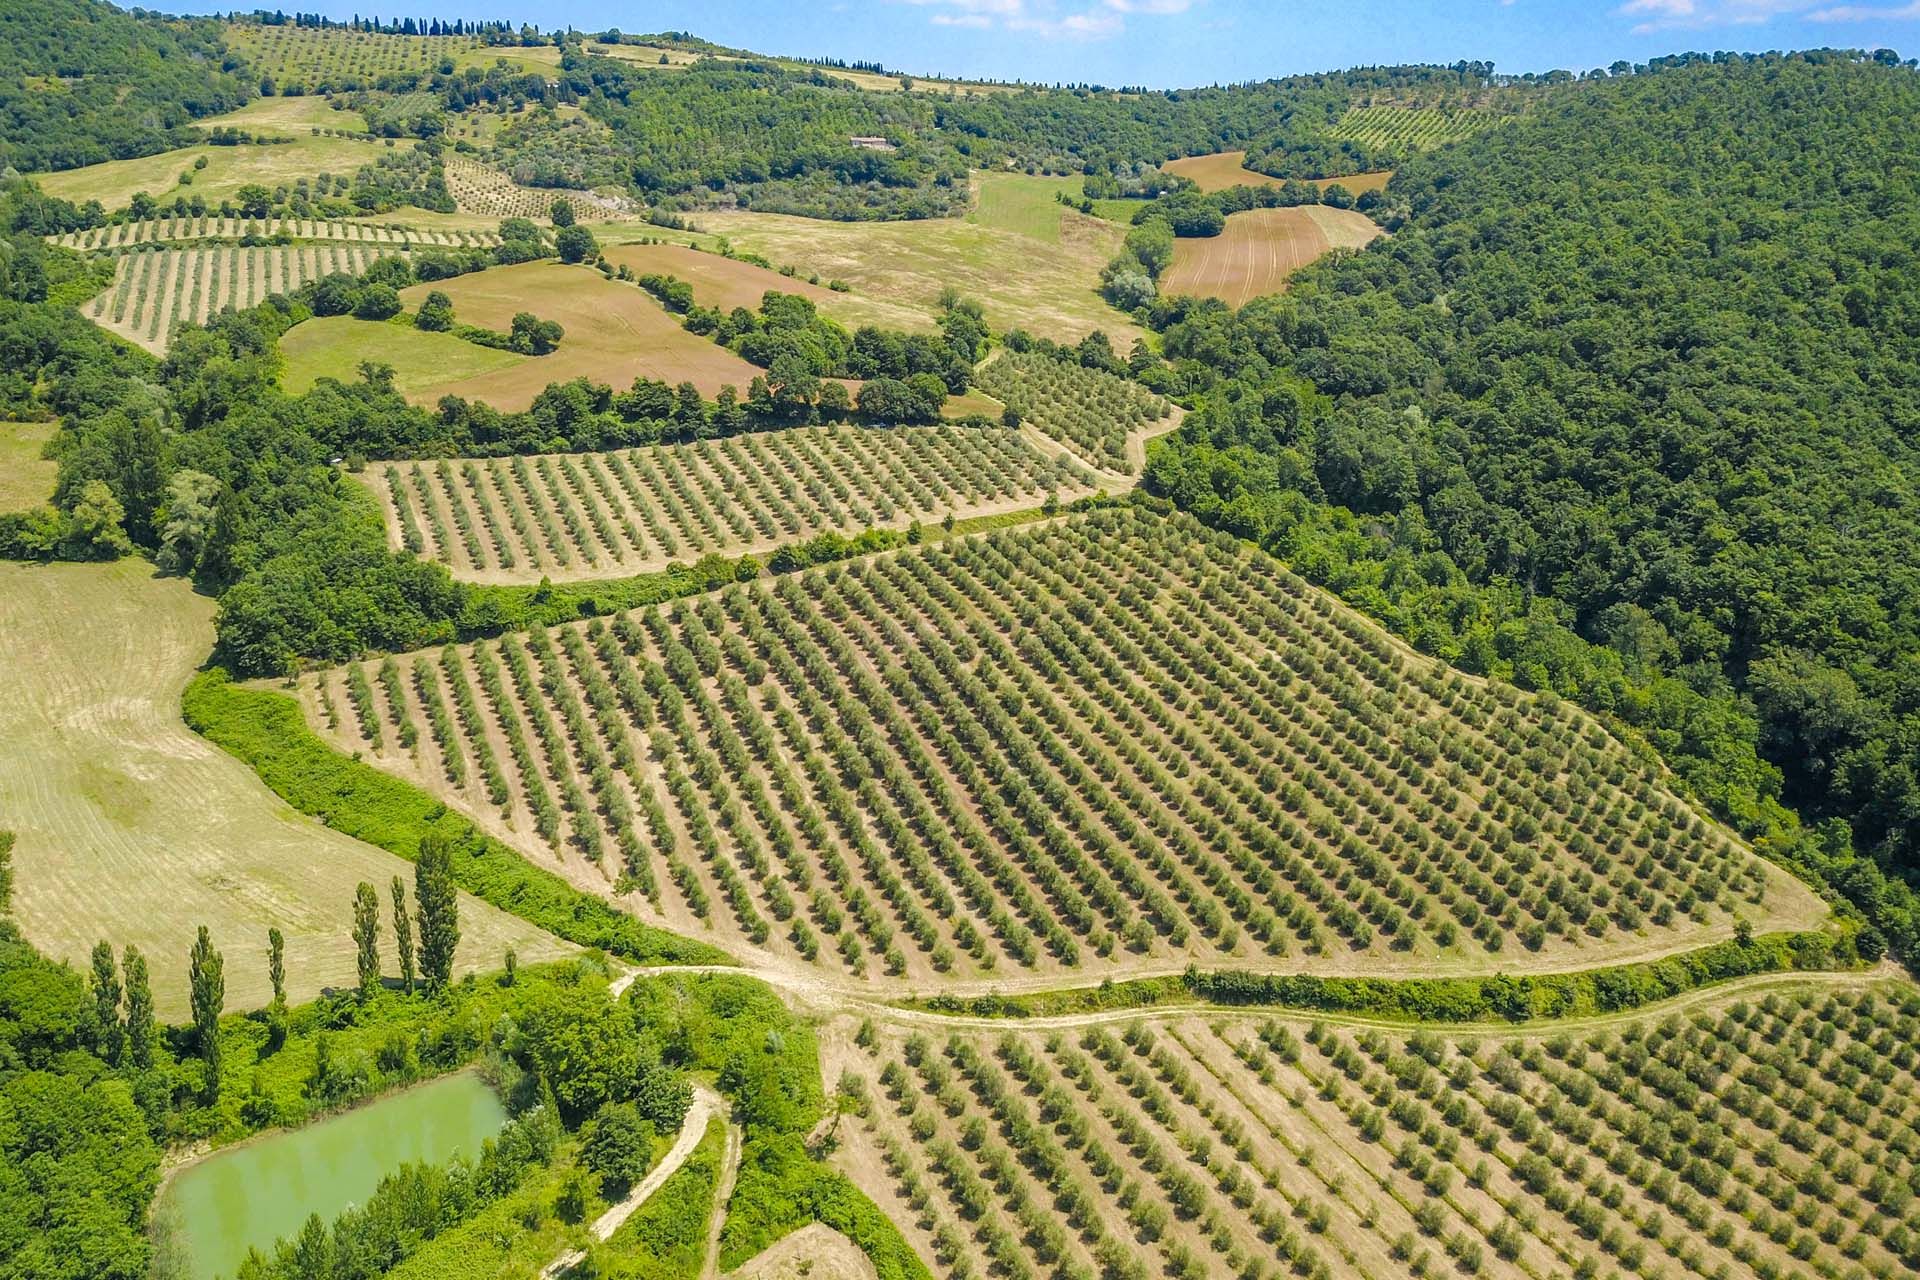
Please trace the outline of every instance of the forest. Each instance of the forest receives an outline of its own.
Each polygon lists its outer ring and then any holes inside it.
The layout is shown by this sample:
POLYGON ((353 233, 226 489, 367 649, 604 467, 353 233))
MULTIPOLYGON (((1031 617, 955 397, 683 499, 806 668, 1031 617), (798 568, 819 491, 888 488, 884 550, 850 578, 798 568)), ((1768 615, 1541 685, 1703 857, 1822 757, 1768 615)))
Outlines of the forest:
POLYGON ((1289 293, 1240 310, 1163 300, 1153 319, 1199 408, 1153 466, 1151 486, 1208 519, 1265 544, 1393 619, 1420 644, 1477 671, 1511 663, 1515 680, 1580 696, 1637 686, 1632 714, 1665 737, 1752 830, 1774 794, 1816 821, 1845 819, 1862 849, 1905 867, 1920 859, 1920 575, 1911 552, 1920 506, 1914 375, 1920 349, 1915 135, 1898 123, 1920 109, 1920 83, 1889 54, 1696 59, 1548 99, 1523 119, 1404 165, 1391 190, 1405 221, 1379 249, 1311 268, 1289 293), (1757 747, 1759 769, 1733 762, 1757 747))

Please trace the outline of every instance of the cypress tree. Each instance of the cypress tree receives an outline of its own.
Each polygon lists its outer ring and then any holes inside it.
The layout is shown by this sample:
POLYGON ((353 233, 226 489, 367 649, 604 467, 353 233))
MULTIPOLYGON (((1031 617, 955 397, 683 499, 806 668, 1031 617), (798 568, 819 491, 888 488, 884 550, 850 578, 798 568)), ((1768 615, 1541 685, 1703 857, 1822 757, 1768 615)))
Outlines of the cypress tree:
POLYGON ((353 934, 357 947, 359 990, 362 1000, 370 999, 377 991, 380 979, 378 900, 376 891, 370 883, 362 882, 357 885, 355 896, 353 934))
POLYGON ((125 1031, 121 1019, 122 984, 117 972, 114 954, 109 943, 103 940, 98 942, 92 952, 92 988, 95 1002, 97 1046, 102 1056, 110 1065, 119 1066, 122 1060, 125 1040, 125 1031))
POLYGON ((220 1087, 221 1051, 218 1025, 224 1002, 224 985, 223 960, 219 952, 213 948, 207 926, 201 925, 190 955, 190 999, 196 1043, 206 1069, 204 1101, 209 1104, 217 1100, 220 1087))
POLYGON ((406 902, 405 888, 402 878, 396 874, 391 881, 391 894, 395 935, 402 976, 407 994, 412 995, 416 987, 417 965, 412 933, 412 926, 406 902))
POLYGON ((284 1009, 286 1001, 285 996, 284 937, 279 927, 270 927, 268 932, 269 948, 269 974, 272 990, 272 1000, 275 1007, 284 1009))
POLYGON ((421 842, 416 867, 415 899, 418 919, 420 971, 429 991, 441 991, 450 981, 459 934, 456 894, 450 867, 451 851, 445 839, 437 833, 429 833, 421 842))
POLYGON ((140 1071, 152 1067, 154 1029, 153 1006, 147 964, 138 949, 130 945, 125 948, 122 966, 125 982, 127 1055, 131 1064, 140 1071))

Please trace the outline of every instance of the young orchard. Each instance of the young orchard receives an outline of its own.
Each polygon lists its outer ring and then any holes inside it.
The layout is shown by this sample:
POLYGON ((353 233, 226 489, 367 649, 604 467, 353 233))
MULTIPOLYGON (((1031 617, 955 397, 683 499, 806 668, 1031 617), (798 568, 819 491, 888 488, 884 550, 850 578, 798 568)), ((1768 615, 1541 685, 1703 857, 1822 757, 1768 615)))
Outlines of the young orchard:
POLYGON ((1096 976, 1147 959, 1327 973, 1484 973, 1495 967, 1575 968, 1687 949, 1736 928, 1802 927, 1821 916, 1818 900, 1665 790, 1658 772, 1568 705, 1473 681, 1408 652, 1264 555, 1189 522, 1120 508, 1048 525, 953 540, 733 586, 692 601, 449 649, 428 666, 401 659, 417 681, 386 700, 360 663, 302 683, 310 721, 334 742, 431 789, 543 864, 624 893, 649 917, 854 974, 920 977, 1018 972, 1096 976), (451 722, 419 704, 419 681, 440 681, 451 722), (355 710, 328 725, 324 701, 355 710))
POLYGON ((1171 414, 1170 403, 1140 385, 1113 374, 1037 354, 1008 351, 984 365, 975 377, 980 389, 997 398, 1043 434, 1062 443, 1089 464, 1125 474, 1133 474, 1138 468, 1128 449, 1131 436, 1152 431, 1171 414))

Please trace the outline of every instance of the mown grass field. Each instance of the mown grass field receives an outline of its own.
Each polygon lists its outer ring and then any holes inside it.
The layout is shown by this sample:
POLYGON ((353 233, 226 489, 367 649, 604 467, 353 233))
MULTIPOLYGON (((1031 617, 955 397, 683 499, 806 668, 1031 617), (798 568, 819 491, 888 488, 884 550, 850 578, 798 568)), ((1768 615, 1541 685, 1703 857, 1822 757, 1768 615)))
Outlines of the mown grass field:
POLYGON ((362 363, 386 364, 394 369, 394 387, 415 403, 429 404, 438 398, 437 388, 447 383, 516 369, 535 358, 470 343, 449 334, 421 331, 410 326, 360 320, 346 316, 313 318, 291 328, 279 344, 285 361, 280 382, 291 394, 305 393, 323 376, 350 383, 359 380, 362 363))
POLYGON ((417 308, 428 292, 439 289, 452 299, 457 320, 506 332, 514 314, 525 310, 562 325, 566 333, 557 351, 476 374, 444 370, 416 399, 427 404, 448 393, 481 400, 505 411, 523 410, 548 384, 585 376, 623 390, 639 375, 675 383, 691 381, 710 397, 726 384, 743 392, 761 370, 705 337, 688 333, 656 300, 633 284, 607 280, 594 270, 547 261, 498 268, 401 291, 408 309, 417 308))
POLYGON ((1532 1033, 1459 1034, 1330 1026, 1291 1018, 1203 1013, 1052 1030, 883 1028, 861 1049, 851 1035, 827 1034, 826 1078, 860 1081, 864 1118, 843 1127, 838 1161, 944 1276, 1091 1274, 1248 1277, 1357 1276, 1870 1276, 1910 1275, 1920 1262, 1913 1225, 1920 1087, 1912 1038, 1920 1032, 1920 991, 1907 982, 1837 978, 1775 981, 1698 1002, 1682 1011, 1532 1033))
POLYGON ((1087 470, 1043 457, 1021 434, 1000 428, 906 427, 883 429, 847 426, 797 429, 605 453, 375 465, 362 475, 382 501, 393 543, 446 564, 461 578, 491 582, 530 582, 633 575, 713 553, 764 555, 777 547, 830 530, 852 535, 867 527, 905 528, 910 522, 936 523, 949 513, 964 519, 1039 506, 1051 491, 1068 500, 1092 490, 1094 477, 1087 470))
POLYGON ((222 126, 243 129, 255 134, 296 136, 310 133, 313 128, 358 133, 366 132, 365 120, 360 113, 346 107, 343 100, 315 94, 257 98, 240 109, 220 116, 208 117, 198 123, 208 129, 222 126))
POLYGON ((730 310, 736 307, 757 310, 766 291, 801 295, 813 301, 821 313, 851 329, 867 324, 910 332, 934 329, 933 313, 851 292, 840 292, 808 281, 804 276, 792 276, 680 243, 610 245, 604 252, 609 262, 630 267, 636 274, 668 274, 689 283, 700 306, 730 310))
MULTIPOLYGON (((143 192, 170 203, 176 195, 199 196, 214 207, 236 195, 242 187, 255 183, 271 189, 320 172, 349 175, 373 160, 383 143, 360 139, 317 136, 298 129, 289 143, 223 146, 202 144, 144 157, 31 176, 47 194, 80 203, 97 199, 109 212, 126 208, 135 192, 143 192), (195 161, 205 156, 207 167, 195 171, 195 161), (181 175, 191 175, 191 185, 180 186, 181 175)), ((400 140, 396 147, 411 147, 411 141, 400 140)))
POLYGON ((157 353, 165 353, 178 326, 203 322, 224 309, 249 307, 274 294, 285 294, 332 272, 360 273, 377 258, 400 250, 374 241, 323 242, 281 247, 249 247, 210 241, 184 249, 152 249, 124 254, 117 259, 115 283, 80 308, 82 313, 103 327, 157 353))
POLYGON ((1057 341, 1076 342, 1094 329, 1104 330, 1122 353, 1144 333, 1098 295, 1100 267, 1117 252, 1126 230, 1115 223, 1062 210, 1058 242, 1048 242, 1020 232, 961 219, 868 223, 833 223, 782 215, 745 212, 708 212, 696 216, 701 230, 727 236, 734 245, 823 280, 842 279, 859 295, 893 301, 931 315, 945 286, 982 302, 990 324, 997 330, 1018 327, 1057 341))
POLYGON ((1161 292, 1218 298, 1236 307, 1258 296, 1283 292, 1292 273, 1336 249, 1360 248, 1381 234, 1380 227, 1364 214, 1322 206, 1248 210, 1230 215, 1221 236, 1177 239, 1173 265, 1161 276, 1161 292))
POLYGON ((51 422, 28 422, 0 421, 0 512, 27 509, 49 501, 53 492, 58 464, 42 455, 44 448, 54 435, 58 425, 51 422))
MULTIPOLYGON (((409 864, 294 813, 271 794, 250 769, 190 732, 180 719, 179 692, 212 647, 214 603, 180 580, 156 578, 145 561, 102 565, 0 565, 0 814, 16 834, 14 916, 40 950, 84 967, 89 950, 101 937, 145 952, 163 1017, 185 1016, 187 956, 197 925, 206 924, 225 955, 228 1007, 261 1008, 270 996, 265 960, 269 925, 285 933, 289 992, 297 1000, 356 978, 351 926, 353 886, 364 879, 384 889, 393 875, 412 876, 409 864)), ((462 895, 460 966, 494 968, 508 945, 528 960, 560 954, 560 945, 524 923, 462 895)), ((387 971, 398 971, 387 940, 387 971)))
POLYGON ((1827 915, 1819 898, 1663 790, 1659 774, 1573 708, 1467 679, 1408 651, 1268 558, 1190 523, 1119 509, 740 585, 674 606, 327 672, 300 682, 310 724, 336 744, 429 789, 537 862, 628 898, 643 917, 782 967, 806 966, 868 981, 968 980, 1007 989, 1212 964, 1280 965, 1284 971, 1426 975, 1579 968, 1661 956, 1731 936, 1739 919, 1759 930, 1811 928, 1827 915))
MULTIPOLYGON (((1219 191, 1235 186, 1281 186, 1284 180, 1245 168, 1245 151, 1229 151, 1176 159, 1162 164, 1163 170, 1193 180, 1203 192, 1219 191)), ((1312 180, 1311 184, 1323 189, 1337 183, 1356 195, 1365 191, 1383 189, 1392 175, 1389 170, 1334 178, 1312 180)))

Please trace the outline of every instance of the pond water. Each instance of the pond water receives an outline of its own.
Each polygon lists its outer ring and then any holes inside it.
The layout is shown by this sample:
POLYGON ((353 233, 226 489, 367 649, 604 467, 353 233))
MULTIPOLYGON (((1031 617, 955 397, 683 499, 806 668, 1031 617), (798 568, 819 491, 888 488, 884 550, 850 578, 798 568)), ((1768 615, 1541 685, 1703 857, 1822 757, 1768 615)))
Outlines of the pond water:
POLYGON ((349 1205, 363 1203, 384 1176, 405 1162, 442 1162, 458 1154, 476 1156, 483 1140, 499 1131, 507 1117, 499 1098, 475 1074, 467 1072, 419 1085, 357 1109, 213 1155, 180 1172, 168 1185, 154 1212, 171 1226, 171 1248, 185 1264, 177 1273, 192 1280, 231 1276, 251 1246, 268 1252, 276 1239, 296 1233, 312 1212, 328 1221, 349 1205))

